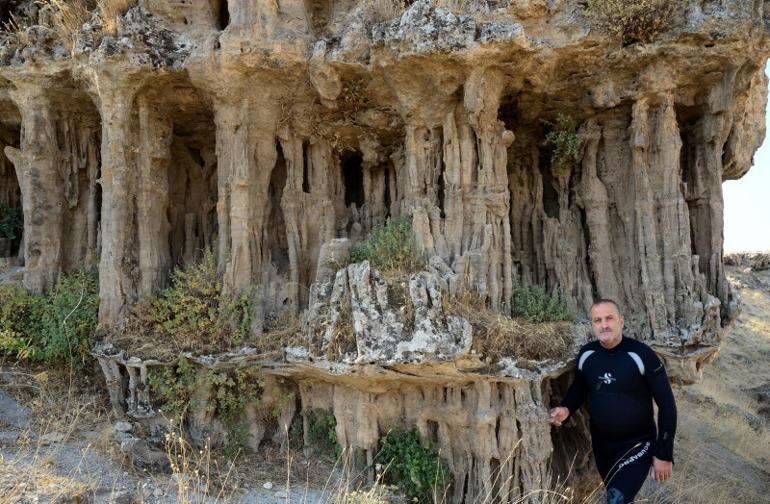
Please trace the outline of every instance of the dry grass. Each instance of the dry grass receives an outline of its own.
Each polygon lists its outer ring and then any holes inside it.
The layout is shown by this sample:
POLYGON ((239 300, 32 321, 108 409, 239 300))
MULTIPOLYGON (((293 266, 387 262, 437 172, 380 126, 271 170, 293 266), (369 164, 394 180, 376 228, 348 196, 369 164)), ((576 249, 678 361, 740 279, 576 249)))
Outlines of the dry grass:
POLYGON ((94 389, 92 384, 82 377, 75 377, 66 370, 59 369, 53 370, 42 368, 26 369, 4 365, 0 376, 2 387, 30 410, 30 427, 21 434, 14 446, 5 445, 0 454, 0 504, 15 502, 29 502, 33 495, 44 502, 78 502, 89 499, 91 493, 98 485, 98 476, 91 473, 85 462, 88 455, 98 447, 103 447, 107 441, 104 434, 84 445, 80 443, 65 445, 79 440, 84 432, 104 432, 107 420, 106 404, 100 401, 102 391, 94 389))
POLYGON ((730 281, 740 288, 743 307, 734 329, 722 342, 719 359, 705 369, 703 381, 688 387, 675 389, 679 415, 676 449, 677 462, 674 469, 674 478, 649 496, 648 502, 660 503, 683 502, 698 504, 715 503, 724 504, 765 502, 770 490, 770 427, 759 412, 759 406, 747 391, 752 388, 770 382, 770 370, 766 364, 770 351, 770 272, 749 272, 730 266, 727 270, 730 281))
POLYGON ((55 30, 59 39, 66 43, 71 48, 74 44, 77 33, 82 28, 83 24, 89 20, 94 6, 92 1, 86 0, 42 0, 43 5, 49 6, 53 11, 54 30, 55 30))
POLYGON ((0 454, 0 504, 24 502, 28 502, 28 496, 34 494, 40 496, 46 502, 79 502, 86 499, 86 495, 93 489, 93 484, 68 476, 57 475, 52 469, 54 459, 50 456, 40 457, 36 454, 32 454, 30 458, 18 456, 10 460, 0 454))
POLYGON ((495 362, 504 357, 516 357, 529 360, 560 359, 569 357, 573 338, 569 322, 552 322, 534 323, 522 318, 511 318, 491 310, 479 295, 471 292, 465 292, 445 298, 445 311, 466 318, 473 326, 473 349, 495 362))
POLYGON ((333 330, 331 338, 326 346, 325 353, 328 359, 334 361, 338 361, 348 353, 357 351, 357 345, 355 336, 352 307, 350 297, 346 295, 342 300, 337 318, 334 322, 333 330))
POLYGON ((408 6, 409 3, 405 0, 366 0, 364 7, 364 23, 366 27, 371 27, 379 23, 389 21, 401 16, 408 6))
POLYGON ((10 19, 2 23, 2 30, 10 34, 15 37, 18 44, 25 45, 29 45, 31 41, 29 35, 26 31, 27 26, 21 24, 15 16, 11 15, 10 19))
POLYGON ((117 32, 117 18, 125 14, 129 9, 137 4, 137 0, 97 0, 97 6, 103 18, 103 34, 114 36, 117 32))
POLYGON ((237 462, 239 462, 237 454, 222 465, 212 455, 211 449, 208 443, 201 449, 195 449, 184 437, 180 428, 166 434, 166 452, 175 482, 176 502, 187 504, 203 502, 230 502, 238 488, 238 484, 231 484, 230 480, 237 462))

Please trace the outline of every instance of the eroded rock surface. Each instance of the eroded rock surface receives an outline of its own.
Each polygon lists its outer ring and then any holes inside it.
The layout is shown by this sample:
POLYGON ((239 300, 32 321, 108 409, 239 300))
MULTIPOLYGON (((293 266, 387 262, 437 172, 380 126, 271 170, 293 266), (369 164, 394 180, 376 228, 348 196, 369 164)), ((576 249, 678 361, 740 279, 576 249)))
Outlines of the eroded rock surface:
MULTIPOLYGON (((24 238, 0 246, 0 253, 24 255, 24 285, 36 292, 50 291, 61 271, 97 267, 100 281, 99 322, 105 333, 123 326, 134 303, 168 285, 171 269, 195 261, 204 249, 214 249, 226 294, 249 294, 256 304, 251 331, 254 340, 269 337, 266 322, 301 317, 323 351, 333 342, 344 310, 350 310, 354 343, 338 363, 315 361, 309 349, 286 352, 303 358, 275 364, 265 373, 288 378, 303 398, 300 407, 331 406, 338 420, 338 439, 368 459, 381 432, 400 417, 443 446, 457 481, 453 501, 470 501, 488 491, 511 499, 543 484, 548 467, 562 464, 542 418, 565 363, 537 371, 516 368, 516 355, 507 360, 511 370, 469 376, 459 362, 482 362, 467 355, 471 336, 467 322, 442 310, 445 292, 473 291, 493 310, 511 315, 514 285, 537 284, 562 294, 578 318, 585 316, 594 297, 612 297, 625 308, 627 334, 649 342, 665 357, 674 378, 691 382, 713 356, 739 308, 724 274, 722 181, 743 176, 764 136, 769 13, 766 3, 731 0, 683 3, 681 17, 651 43, 622 45, 592 28, 581 1, 461 2, 455 6, 419 0, 403 8, 381 2, 278 2, 141 0, 115 21, 92 14, 69 40, 57 30, 53 10, 25 1, 13 4, 23 25, 17 33, 0 32, 0 202, 24 211, 24 238), (431 266, 406 280, 399 293, 366 263, 346 265, 347 249, 389 218, 410 218, 417 247, 431 266), (560 115, 571 118, 579 147, 572 157, 560 158, 552 136, 560 115), (490 471, 501 471, 506 488, 488 488, 490 471), (520 451, 512 464, 504 460, 517 445, 520 451)), ((117 350, 98 352, 115 410, 138 418, 156 417, 145 383, 148 362, 117 350)), ((202 412, 189 429, 201 436, 217 423, 202 412)), ((255 419, 250 437, 256 448, 268 433, 255 419)), ((200 366, 219 366, 221 360, 196 357, 200 366)), ((584 430, 576 429, 575 443, 585 443, 584 430)))

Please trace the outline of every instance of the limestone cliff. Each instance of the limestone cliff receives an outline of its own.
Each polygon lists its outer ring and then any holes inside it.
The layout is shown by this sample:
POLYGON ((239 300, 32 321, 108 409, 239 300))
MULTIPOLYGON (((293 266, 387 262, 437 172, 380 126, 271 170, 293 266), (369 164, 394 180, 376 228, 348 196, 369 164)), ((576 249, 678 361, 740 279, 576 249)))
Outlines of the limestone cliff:
MULTIPOLYGON (((251 334, 259 340, 265 319, 302 315, 322 291, 332 297, 329 271, 318 272, 322 247, 338 237, 357 241, 388 218, 410 217, 420 251, 430 260, 433 276, 414 288, 413 297, 436 301, 429 283, 442 275, 448 289, 477 291, 492 309, 510 315, 515 284, 538 284, 563 294, 572 310, 584 317, 594 297, 613 297, 626 309, 627 333, 652 343, 682 380, 692 380, 715 352, 738 307, 724 275, 722 181, 743 176, 764 136, 770 3, 759 0, 696 0, 682 2, 670 24, 648 43, 613 39, 597 29, 578 0, 531 0, 391 3, 380 0, 203 0, 197 1, 141 0, 118 19, 115 34, 105 28, 111 20, 94 15, 68 39, 56 30, 54 10, 16 2, 28 27, 0 37, 0 202, 24 207, 24 285, 37 292, 49 290, 62 270, 99 267, 101 325, 106 331, 123 325, 132 304, 167 285, 172 267, 192 261, 204 248, 214 248, 226 293, 254 292, 259 303, 251 334), (574 123, 580 150, 564 158, 549 135, 565 116, 574 123)), ((505 452, 526 437, 532 466, 513 465, 508 473, 519 495, 543 483, 552 447, 545 427, 536 424, 552 393, 544 373, 535 379, 450 378, 439 373, 421 394, 451 413, 435 434, 428 418, 417 421, 425 435, 439 436, 456 456, 455 477, 466 479, 453 497, 456 503, 486 493, 490 471, 499 471, 505 452), (463 397, 446 393, 473 382, 473 408, 490 436, 455 415, 466 415, 463 397), (488 423, 510 417, 533 426, 488 423), (465 425, 473 434, 456 434, 455 425, 465 425)), ((417 397, 400 384, 387 393, 370 377, 346 389, 344 377, 320 381, 340 392, 313 394, 316 371, 295 371, 303 398, 333 402, 342 440, 355 430, 362 438, 347 444, 369 451, 376 440, 377 421, 362 431, 362 418, 382 420, 383 415, 345 410, 354 402, 376 410, 378 401, 397 401, 409 413, 417 397), (371 394, 364 400, 343 394, 371 394)), ((432 330, 448 336, 450 353, 466 350, 463 323, 442 315, 432 330)), ((113 360, 102 362, 117 389, 114 401, 129 392, 113 360)), ((376 283, 353 265, 346 272, 348 286, 376 283)), ((404 338, 393 342, 393 356, 409 347, 404 338)), ((358 350, 368 351, 370 342, 358 340, 358 350)))

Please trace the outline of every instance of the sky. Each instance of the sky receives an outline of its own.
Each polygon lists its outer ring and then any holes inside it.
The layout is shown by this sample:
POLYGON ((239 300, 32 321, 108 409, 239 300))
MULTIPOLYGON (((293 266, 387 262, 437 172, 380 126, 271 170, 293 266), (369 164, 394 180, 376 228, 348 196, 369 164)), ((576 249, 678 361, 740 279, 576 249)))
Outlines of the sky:
MULTIPOLYGON (((723 184, 724 206, 724 249, 725 253, 740 251, 770 251, 770 139, 770 112, 766 111, 766 123, 768 131, 763 144, 754 156, 754 165, 744 177, 736 181, 728 181, 723 184)), ((770 65, 765 70, 766 74, 770 77, 770 65)))

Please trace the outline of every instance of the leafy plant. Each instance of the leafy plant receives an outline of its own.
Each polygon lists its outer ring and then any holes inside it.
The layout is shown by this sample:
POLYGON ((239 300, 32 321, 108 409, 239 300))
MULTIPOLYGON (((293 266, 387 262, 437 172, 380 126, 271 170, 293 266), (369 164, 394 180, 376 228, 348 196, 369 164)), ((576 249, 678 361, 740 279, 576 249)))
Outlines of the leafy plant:
POLYGON ((582 144, 582 140, 580 136, 577 132, 577 125, 575 121, 571 116, 562 113, 558 113, 555 122, 543 121, 550 129, 545 138, 545 144, 553 146, 552 162, 557 165, 578 161, 580 156, 580 148, 582 144))
POLYGON ((618 38, 626 45, 638 42, 645 43, 651 42, 660 34, 670 29, 678 14, 682 12, 688 1, 674 0, 588 0, 585 12, 591 24, 600 31, 610 36, 618 38))
POLYGON ((213 373, 208 378, 213 390, 213 400, 209 406, 210 410, 216 413, 218 417, 228 426, 234 428, 236 424, 241 418, 247 405, 257 402, 262 394, 263 383, 255 368, 238 367, 231 372, 213 373))
POLYGON ((514 315, 521 316, 532 322, 551 322, 569 320, 574 317, 559 293, 555 292, 549 295, 543 287, 538 285, 521 285, 514 288, 513 297, 513 303, 514 315))
POLYGON ((419 434, 416 430, 395 429, 390 431, 381 440, 381 447, 376 457, 377 462, 385 466, 384 480, 396 485, 411 499, 418 502, 434 502, 434 495, 440 494, 442 489, 450 483, 450 473, 434 448, 429 444, 422 446, 419 434))
POLYGON ((83 272, 72 272, 60 276, 59 280, 53 291, 47 296, 34 296, 21 287, 13 286, 0 286, 0 351, 15 354, 18 358, 49 362, 63 362, 78 367, 86 362, 91 346, 92 337, 98 321, 98 281, 95 274, 83 272))
POLYGON ((367 259, 372 266, 384 272, 404 272, 409 273, 419 271, 423 266, 423 262, 417 252, 416 245, 413 234, 411 221, 408 216, 394 219, 389 219, 384 226, 375 226, 368 237, 364 242, 354 245, 351 249, 350 257, 352 262, 361 262, 367 259))
POLYGON ((332 458, 337 459, 341 455, 342 451, 341 447, 338 442, 336 434, 336 419, 332 410, 315 409, 304 413, 308 416, 309 430, 309 443, 323 454, 332 458))
POLYGON ((207 407, 209 412, 213 413, 229 427, 235 428, 242 415, 247 404, 256 402, 262 396, 262 382, 255 368, 238 367, 231 371, 213 372, 198 368, 188 359, 182 355, 175 366, 159 367, 151 368, 148 374, 148 380, 152 395, 171 417, 181 419, 193 404, 193 398, 196 391, 205 386, 211 387, 211 400, 207 407))
POLYGON ((184 416, 190 406, 192 396, 199 385, 199 374, 193 364, 182 355, 177 362, 176 366, 170 367, 154 367, 149 369, 147 378, 151 396, 157 398, 167 416, 179 420, 184 416))
POLYGON ((9 206, 5 204, 0 203, 0 239, 8 239, 13 240, 19 237, 23 228, 23 223, 20 210, 9 206))
POLYGON ((252 296, 250 291, 235 297, 222 293, 222 285, 213 253, 207 251, 200 262, 191 266, 187 270, 177 269, 172 273, 171 286, 163 291, 158 296, 142 300, 135 309, 137 318, 146 325, 145 329, 175 341, 182 348, 193 345, 197 348, 220 348, 240 344, 248 338, 252 319, 252 296))

